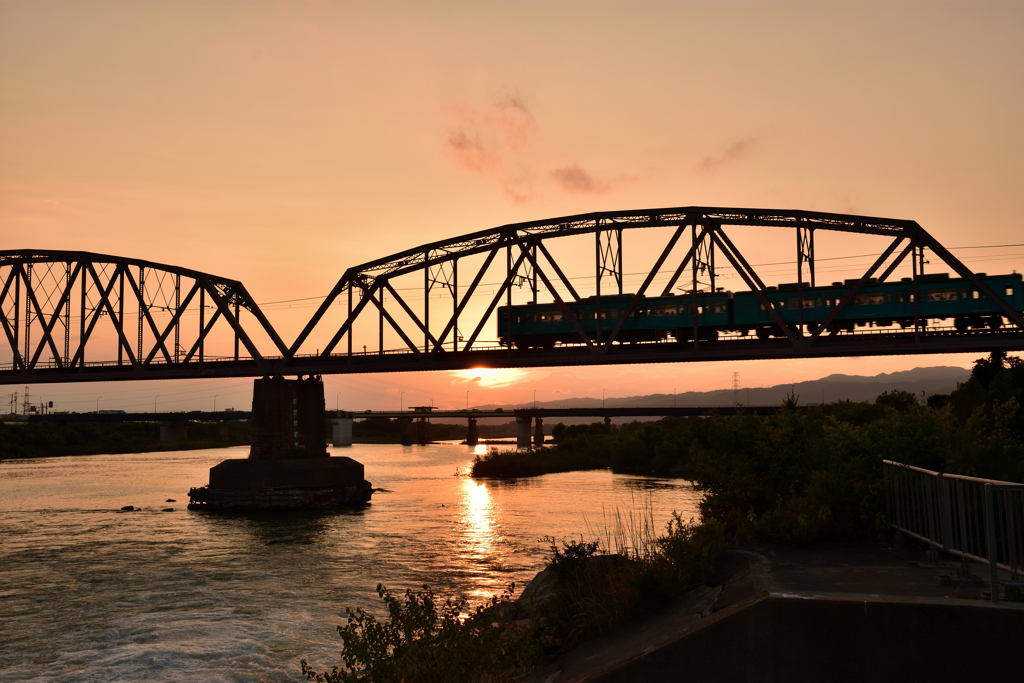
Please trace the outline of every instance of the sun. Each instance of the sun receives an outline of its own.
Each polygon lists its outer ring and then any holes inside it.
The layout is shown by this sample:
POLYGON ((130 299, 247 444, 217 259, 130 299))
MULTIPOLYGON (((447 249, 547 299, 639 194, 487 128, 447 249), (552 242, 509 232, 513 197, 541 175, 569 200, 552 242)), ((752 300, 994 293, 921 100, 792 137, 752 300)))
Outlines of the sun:
POLYGON ((523 381, 528 373, 522 369, 510 368, 470 368, 470 369, 454 371, 454 376, 464 382, 471 382, 482 388, 492 388, 510 385, 523 381))

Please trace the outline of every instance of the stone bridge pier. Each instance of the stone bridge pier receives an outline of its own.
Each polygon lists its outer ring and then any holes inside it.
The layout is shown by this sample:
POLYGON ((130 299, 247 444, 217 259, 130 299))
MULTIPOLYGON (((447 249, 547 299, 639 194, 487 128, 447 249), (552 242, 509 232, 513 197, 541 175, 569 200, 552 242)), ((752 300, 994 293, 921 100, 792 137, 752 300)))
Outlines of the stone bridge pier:
POLYGON ((531 444, 531 429, 532 417, 523 415, 516 415, 517 439, 517 448, 522 449, 528 449, 531 444))
POLYGON ((188 434, 188 420, 171 420, 160 422, 160 442, 186 441, 188 434))
POLYGON ((478 445, 479 441, 477 426, 477 418, 468 418, 468 426, 466 443, 470 446, 474 446, 478 445))

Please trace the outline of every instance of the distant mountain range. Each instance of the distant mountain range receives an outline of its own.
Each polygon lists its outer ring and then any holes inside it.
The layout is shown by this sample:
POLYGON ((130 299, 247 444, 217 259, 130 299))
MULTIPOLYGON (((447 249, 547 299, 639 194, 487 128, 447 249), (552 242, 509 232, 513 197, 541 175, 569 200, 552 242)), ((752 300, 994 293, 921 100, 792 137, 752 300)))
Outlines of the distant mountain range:
MULTIPOLYGON (((968 380, 971 373, 969 369, 947 366, 937 366, 869 376, 835 374, 816 380, 754 388, 741 388, 736 394, 730 389, 702 392, 687 392, 676 394, 656 394, 606 399, 604 403, 606 407, 663 406, 727 406, 738 402, 745 405, 779 405, 793 391, 803 406, 844 400, 873 402, 877 396, 886 391, 905 390, 920 396, 922 391, 928 396, 939 393, 948 393, 956 389, 958 384, 968 380)), ((570 398, 553 401, 536 402, 538 408, 600 407, 603 402, 599 398, 570 398)), ((508 410, 529 406, 526 404, 493 404, 473 406, 482 409, 502 408, 508 410)), ((594 418, 573 419, 561 419, 565 423, 592 422, 594 418)), ((632 421, 632 417, 613 422, 632 421)))

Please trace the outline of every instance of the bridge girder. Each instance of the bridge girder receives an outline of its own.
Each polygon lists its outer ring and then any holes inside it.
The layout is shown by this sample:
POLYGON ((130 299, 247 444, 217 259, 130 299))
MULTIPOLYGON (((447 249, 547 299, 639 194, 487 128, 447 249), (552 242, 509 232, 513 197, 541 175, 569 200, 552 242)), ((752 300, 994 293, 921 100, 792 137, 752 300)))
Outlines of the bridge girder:
POLYGON ((85 252, 27 250, 0 252, 0 325, 14 361, 0 371, 0 383, 378 372, 485 367, 513 367, 958 352, 1024 349, 1024 316, 914 221, 817 212, 709 207, 682 207, 633 211, 599 212, 502 226, 412 248, 347 269, 291 346, 286 346, 240 282, 174 266, 85 252), (1015 329, 957 335, 925 330, 915 308, 913 331, 857 340, 828 329, 868 282, 887 280, 910 257, 913 285, 916 291, 926 249, 998 306, 1015 329), (785 322, 767 294, 769 287, 729 234, 738 227, 793 229, 795 235, 796 295, 815 284, 815 232, 821 230, 883 237, 889 244, 815 329, 804 334, 802 305, 798 329, 785 322), (722 266, 731 267, 772 319, 779 339, 702 343, 695 319, 691 344, 620 344, 623 325, 642 298, 659 289, 661 296, 681 287, 696 311, 699 288, 716 288, 716 270, 722 266), (490 345, 480 337, 500 304, 513 304, 513 289, 526 286, 534 304, 541 292, 560 308, 580 339, 546 352, 490 345), (646 245, 654 259, 614 328, 590 337, 567 307, 592 292, 600 314, 602 297, 623 295, 623 234, 667 227, 667 240, 646 245), (117 358, 85 362, 85 347, 99 318, 109 316, 117 332, 117 358), (594 248, 593 270, 574 284, 573 271, 554 254, 561 238, 578 238, 572 265, 577 269, 586 249, 594 248), (212 359, 203 349, 213 323, 226 326, 234 341, 234 353, 212 359), (178 338, 191 304, 201 320, 189 349, 179 349, 178 338), (72 291, 77 286, 80 314, 79 348, 70 349, 72 291), (247 330, 263 332, 275 348, 273 355, 261 354, 247 330), (313 353, 301 351, 316 331, 325 342, 313 353), (128 343, 127 322, 138 326, 135 349, 128 343), (32 269, 44 269, 49 285, 39 288, 32 269), (364 337, 370 329, 369 344, 355 343, 357 328, 364 337), (403 347, 387 349, 385 331, 403 347), (436 294, 438 287, 451 293, 446 304, 436 294), (161 309, 166 319, 159 325, 151 312, 161 309), (239 313, 248 310, 252 321, 242 325, 239 313), (23 309, 31 319, 28 329, 18 315, 23 309), (205 321, 206 300, 214 315, 205 321), (327 320, 341 310, 341 322, 327 320), (174 334, 174 354, 167 346, 174 334), (495 283, 483 281, 496 273, 495 283))
MULTIPOLYGON (((326 345, 316 351, 323 358, 360 356, 353 340, 355 324, 368 308, 377 313, 377 355, 389 354, 384 342, 385 321, 406 347, 401 351, 430 358, 432 365, 451 338, 451 351, 460 352, 455 332, 486 271, 494 266, 500 251, 506 252, 504 273, 490 302, 470 323, 473 331, 460 351, 471 351, 503 295, 510 306, 512 287, 528 283, 535 303, 541 283, 569 320, 596 363, 604 362, 630 314, 667 264, 675 267, 660 294, 667 295, 686 274, 695 308, 700 278, 709 275, 712 290, 715 286, 715 253, 722 255, 770 314, 778 331, 788 339, 797 355, 810 354, 834 319, 849 306, 865 283, 884 281, 912 255, 914 288, 921 273, 924 249, 928 249, 959 276, 970 281, 982 295, 998 303, 1004 316, 1024 331, 1024 317, 914 221, 796 210, 790 211, 709 207, 681 207, 638 211, 601 212, 507 225, 423 245, 348 269, 281 360, 287 368, 332 306, 348 293, 348 313, 326 345), (812 334, 804 337, 785 324, 766 294, 768 287, 728 234, 729 226, 787 228, 795 230, 797 297, 805 286, 815 287, 814 232, 821 230, 887 237, 892 241, 812 334), (613 330, 602 340, 601 326, 597 326, 597 339, 591 339, 569 313, 566 301, 580 301, 578 291, 545 244, 553 239, 591 234, 595 236, 594 290, 600 307, 602 277, 612 276, 621 295, 623 278, 622 231, 666 227, 675 229, 613 330), (455 274, 446 281, 453 295, 452 313, 439 331, 430 325, 429 295, 432 286, 431 271, 447 267, 455 274), (423 307, 418 313, 391 282, 420 271, 424 272, 423 307), (457 289, 459 261, 474 256, 485 257, 460 299, 457 289), (681 258, 672 256, 688 228, 691 243, 681 258), (389 309, 383 300, 387 294, 397 306, 389 309), (347 349, 338 354, 337 347, 347 337, 347 349), (423 334, 422 349, 412 336, 423 334), (397 318, 404 313, 408 322, 404 327, 397 318), (810 280, 804 279, 805 266, 810 280)), ((694 315, 693 352, 701 350, 696 320, 694 315)), ((914 338, 920 339, 921 327, 915 302, 914 338)))
POLYGON ((77 251, 12 250, 0 252, 0 329, 9 349, 11 362, 0 370, 0 381, 33 383, 49 375, 63 376, 68 381, 111 375, 135 379, 178 374, 186 377, 201 374, 210 356, 206 349, 210 338, 228 335, 233 341, 233 355, 229 357, 236 363, 248 361, 262 372, 269 373, 273 368, 252 340, 253 325, 264 333, 281 353, 287 348, 241 282, 193 270, 142 260, 77 251), (87 361, 99 345, 109 347, 100 351, 112 354, 99 362, 87 361), (93 336, 105 318, 112 334, 105 339, 93 336), (242 324, 241 311, 249 311, 254 321, 242 324))

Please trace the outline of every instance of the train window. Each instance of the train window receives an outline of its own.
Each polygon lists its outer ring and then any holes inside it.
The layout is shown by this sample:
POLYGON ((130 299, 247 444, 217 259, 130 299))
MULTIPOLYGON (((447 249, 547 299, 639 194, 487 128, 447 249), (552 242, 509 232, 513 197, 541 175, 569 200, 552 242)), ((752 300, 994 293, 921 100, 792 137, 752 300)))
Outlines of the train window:
POLYGON ((727 308, 727 303, 722 301, 712 303, 712 313, 722 313, 726 312, 727 308))
POLYGON ((886 303, 892 303, 892 294, 891 292, 887 292, 885 296, 886 303))
POLYGON ((672 316, 677 315, 677 310, 676 306, 655 306, 650 308, 650 314, 653 316, 672 316))
POLYGON ((972 298, 976 300, 980 298, 980 294, 977 289, 972 289, 972 298))
POLYGON ((559 321, 563 319, 562 311, 548 311, 539 313, 537 322, 546 322, 559 321))
POLYGON ((927 292, 927 301, 956 301, 958 293, 956 289, 932 289, 927 292))
POLYGON ((803 308, 814 308, 814 297, 803 297, 803 308))
POLYGON ((960 299, 965 300, 963 299, 967 299, 967 292, 965 289, 961 289, 960 292, 960 299))
POLYGON ((1005 290, 1005 295, 1007 296, 1011 296, 1014 294, 1014 290, 1012 286, 1013 285, 1007 285, 1006 289, 1005 290))
POLYGON ((617 309, 602 309, 601 314, 601 319, 616 319, 620 317, 620 311, 617 309))
POLYGON ((897 303, 903 303, 904 301, 904 292, 900 291, 899 290, 896 294, 896 299, 897 303))
POLYGON ((786 307, 786 301, 783 299, 778 299, 774 301, 776 308, 781 309, 786 307))
POLYGON ((823 301, 822 297, 818 297, 817 300, 817 307, 822 307, 823 305, 823 301))
POLYGON ((869 305, 884 304, 884 293, 879 292, 858 294, 854 302, 855 305, 869 305))

